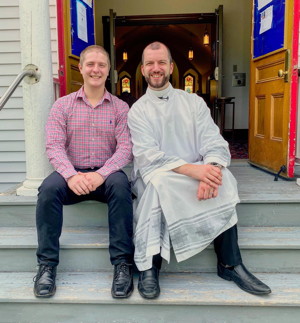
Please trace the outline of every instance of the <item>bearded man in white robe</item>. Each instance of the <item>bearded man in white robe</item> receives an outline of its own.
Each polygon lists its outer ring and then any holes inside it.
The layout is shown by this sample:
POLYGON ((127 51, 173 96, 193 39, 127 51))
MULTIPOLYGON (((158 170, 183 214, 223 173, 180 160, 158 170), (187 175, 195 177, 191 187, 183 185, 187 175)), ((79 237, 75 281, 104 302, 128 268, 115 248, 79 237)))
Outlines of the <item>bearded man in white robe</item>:
POLYGON ((133 178, 133 191, 136 195, 134 223, 135 262, 139 272, 138 290, 142 297, 149 299, 157 298, 160 293, 159 272, 163 258, 169 262, 171 245, 178 262, 196 255, 213 242, 217 256, 218 275, 224 279, 233 281, 244 291, 258 295, 270 294, 271 290, 244 267, 237 240, 237 217, 235 205, 239 202, 236 180, 227 168, 230 162, 228 143, 224 140, 210 115, 210 111, 203 100, 195 94, 190 94, 172 87, 169 81, 173 68, 171 53, 165 45, 159 42, 153 42, 143 50, 141 71, 148 84, 147 92, 132 107, 128 116, 128 122, 132 137, 134 161, 133 178))

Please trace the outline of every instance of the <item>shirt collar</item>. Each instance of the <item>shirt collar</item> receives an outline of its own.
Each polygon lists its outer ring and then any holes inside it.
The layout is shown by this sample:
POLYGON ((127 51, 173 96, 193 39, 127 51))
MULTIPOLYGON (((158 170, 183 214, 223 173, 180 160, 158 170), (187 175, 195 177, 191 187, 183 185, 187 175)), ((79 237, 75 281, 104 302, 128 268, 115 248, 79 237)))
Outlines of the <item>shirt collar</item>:
POLYGON ((154 90, 148 87, 147 89, 147 93, 159 99, 164 98, 169 98, 172 92, 173 88, 173 87, 170 82, 168 86, 166 89, 162 90, 154 90))
MULTIPOLYGON (((84 88, 83 86, 78 90, 77 94, 77 98, 80 98, 86 102, 88 102, 86 96, 84 92, 84 88)), ((105 87, 104 92, 104 94, 102 100, 100 100, 99 104, 103 103, 105 99, 106 100, 110 102, 111 101, 112 101, 111 95, 106 89, 105 87)))

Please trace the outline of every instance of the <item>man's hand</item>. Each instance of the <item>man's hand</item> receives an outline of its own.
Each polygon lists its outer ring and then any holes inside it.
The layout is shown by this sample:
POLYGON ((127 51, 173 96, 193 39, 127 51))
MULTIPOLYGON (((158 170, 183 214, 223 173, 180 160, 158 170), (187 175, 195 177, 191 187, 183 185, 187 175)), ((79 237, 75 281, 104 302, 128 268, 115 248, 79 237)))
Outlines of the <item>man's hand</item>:
POLYGON ((85 195, 90 193, 92 189, 93 188, 88 179, 86 179, 85 174, 78 172, 78 174, 71 176, 67 181, 68 187, 77 195, 85 195))
POLYGON ((98 187, 104 183, 104 179, 99 173, 95 172, 90 172, 86 173, 78 172, 78 174, 71 177, 67 180, 67 183, 70 189, 77 195, 84 195, 88 194, 93 191, 95 191, 98 187))
POLYGON ((198 188, 197 194, 197 198, 200 200, 204 200, 214 198, 218 195, 218 188, 214 188, 202 181, 200 181, 198 188))
POLYGON ((172 170, 176 172, 190 177, 191 177, 207 184, 211 187, 217 190, 219 186, 222 185, 222 172, 218 167, 208 164, 202 165, 186 164, 172 170))
POLYGON ((100 174, 96 172, 93 172, 83 173, 80 172, 78 173, 84 175, 86 179, 91 186, 91 187, 90 191, 94 191, 100 186, 104 183, 105 180, 104 179, 100 174))

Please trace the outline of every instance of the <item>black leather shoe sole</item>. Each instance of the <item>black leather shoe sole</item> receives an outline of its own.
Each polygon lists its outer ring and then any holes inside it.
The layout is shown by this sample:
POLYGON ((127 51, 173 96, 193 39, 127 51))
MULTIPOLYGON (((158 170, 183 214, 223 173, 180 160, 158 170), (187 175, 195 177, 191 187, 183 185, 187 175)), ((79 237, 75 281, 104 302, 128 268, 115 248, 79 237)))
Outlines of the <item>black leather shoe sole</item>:
POLYGON ((47 298, 51 297, 55 294, 56 290, 56 286, 54 286, 53 290, 50 292, 46 294, 41 294, 37 293, 37 292, 34 288, 34 293, 35 297, 40 298, 47 298))

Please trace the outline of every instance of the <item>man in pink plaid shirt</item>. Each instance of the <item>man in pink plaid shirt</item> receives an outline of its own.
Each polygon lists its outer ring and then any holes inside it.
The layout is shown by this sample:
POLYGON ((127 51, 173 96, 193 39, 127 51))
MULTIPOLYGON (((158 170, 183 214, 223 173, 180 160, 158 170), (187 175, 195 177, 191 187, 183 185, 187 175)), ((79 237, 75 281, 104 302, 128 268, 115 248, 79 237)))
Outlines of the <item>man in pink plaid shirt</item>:
POLYGON ((114 275, 111 293, 114 298, 126 298, 130 296, 133 290, 132 267, 134 248, 132 238, 132 202, 130 185, 127 176, 121 169, 132 160, 132 146, 127 125, 127 115, 129 108, 127 104, 111 94, 105 88, 105 82, 108 76, 110 68, 109 54, 100 46, 92 45, 83 50, 80 56, 79 68, 83 77, 84 85, 80 90, 59 99, 55 102, 50 112, 46 127, 46 147, 47 155, 55 171, 45 179, 39 189, 38 199, 36 211, 36 221, 38 237, 38 247, 37 251, 38 271, 35 277, 34 293, 36 297, 49 297, 54 295, 56 290, 56 269, 59 262, 59 239, 62 231, 63 215, 63 205, 69 205, 88 200, 96 200, 108 204, 109 234, 109 250, 111 263, 114 267, 114 275))

